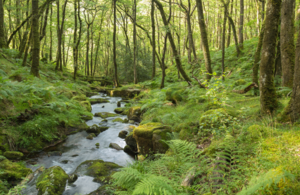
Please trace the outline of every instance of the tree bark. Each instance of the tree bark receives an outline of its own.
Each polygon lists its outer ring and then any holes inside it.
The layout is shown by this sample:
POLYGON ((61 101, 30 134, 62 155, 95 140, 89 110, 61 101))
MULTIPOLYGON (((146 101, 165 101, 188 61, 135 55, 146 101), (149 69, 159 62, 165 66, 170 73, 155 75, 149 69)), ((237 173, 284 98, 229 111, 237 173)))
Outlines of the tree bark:
POLYGON ((198 20, 200 29, 201 37, 202 48, 205 61, 205 65, 207 73, 206 74, 206 79, 209 80, 211 79, 212 75, 211 60, 209 48, 207 33, 204 17, 202 4, 202 0, 196 0, 197 7, 198 13, 198 20))
POLYGON ((244 20, 244 0, 240 0, 240 13, 239 28, 239 47, 242 48, 243 48, 243 38, 244 40, 243 36, 244 20))
POLYGON ((263 41, 262 50, 262 54, 260 66, 260 94, 261 114, 273 114, 276 109, 277 109, 278 105, 274 83, 274 65, 275 55, 276 41, 278 34, 278 30, 280 15, 281 0, 270 0, 268 2, 266 14, 265 25, 265 31, 263 41))
POLYGON ((227 19, 226 15, 226 11, 228 4, 225 4, 224 7, 224 14, 223 25, 222 40, 222 79, 224 82, 225 78, 224 76, 225 72, 225 43, 226 33, 225 35, 226 31, 226 24, 227 20, 225 19, 227 19))
POLYGON ((4 25, 4 14, 3 3, 2 1, 4 0, 0 0, 0 48, 7 48, 6 39, 4 31, 5 31, 4 28, 5 28, 4 25))
POLYGON ((114 20, 113 25, 113 55, 114 71, 114 81, 115 87, 121 87, 121 86, 118 79, 117 65, 116 56, 116 1, 118 0, 114 0, 113 3, 113 16, 114 20))
POLYGON ((30 73, 36 77, 40 77, 39 72, 39 55, 40 49, 39 24, 39 11, 38 6, 39 0, 32 0, 32 22, 31 26, 32 30, 32 64, 30 73))
POLYGON ((253 69, 252 82, 258 84, 258 74, 259 66, 259 62, 261 58, 261 52, 263 40, 265 29, 265 23, 263 23, 262 26, 259 37, 259 40, 254 57, 254 61, 252 71, 253 69))
POLYGON ((137 50, 136 35, 137 37, 136 32, 136 5, 137 7, 136 2, 136 0, 134 0, 133 5, 133 42, 134 46, 133 57, 134 65, 133 69, 134 71, 134 84, 137 84, 138 80, 137 82, 137 50))
POLYGON ((152 33, 152 41, 153 39, 152 48, 152 79, 154 79, 156 71, 155 59, 156 51, 155 34, 156 33, 155 28, 155 21, 154 14, 155 10, 154 1, 152 0, 151 3, 151 17, 152 33))
POLYGON ((281 56, 282 72, 282 86, 284 87, 288 87, 292 88, 293 84, 294 69, 295 59, 295 53, 294 34, 295 8, 295 0, 283 0, 282 2, 281 13, 281 22, 280 43, 281 56))

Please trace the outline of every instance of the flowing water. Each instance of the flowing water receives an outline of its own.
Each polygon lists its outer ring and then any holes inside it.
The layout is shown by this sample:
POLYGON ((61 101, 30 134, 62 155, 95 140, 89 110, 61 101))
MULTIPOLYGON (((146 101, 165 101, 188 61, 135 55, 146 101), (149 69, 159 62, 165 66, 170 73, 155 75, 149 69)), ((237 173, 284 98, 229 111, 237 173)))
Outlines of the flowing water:
MULTIPOLYGON (((119 151, 108 147, 110 143, 116 143, 123 148, 126 145, 125 140, 118 137, 119 132, 123 130, 127 130, 130 125, 118 122, 112 122, 113 119, 118 118, 126 119, 126 116, 118 115, 119 116, 107 118, 108 122, 103 125, 110 127, 109 129, 101 133, 91 141, 85 138, 89 135, 84 131, 68 136, 67 140, 57 148, 55 152, 41 154, 36 160, 37 165, 28 165, 34 172, 38 167, 43 166, 47 168, 54 166, 60 166, 68 174, 72 174, 81 163, 87 160, 95 160, 100 159, 109 162, 113 162, 121 166, 125 166, 134 161, 134 158, 130 156, 123 151, 119 151), (97 143, 101 144, 99 148, 94 145, 97 143)), ((65 190, 64 195, 83 194, 88 194, 91 192, 96 190, 100 185, 99 183, 93 182, 93 177, 83 175, 79 175, 77 181, 70 185, 67 185, 65 190)), ((94 114, 98 112, 107 112, 114 113, 114 109, 117 108, 117 102, 123 98, 115 97, 108 97, 104 94, 99 93, 99 95, 93 96, 90 98, 104 98, 109 100, 111 102, 92 105, 92 113, 94 114)), ((28 183, 28 187, 23 192, 23 194, 36 195, 37 193, 34 179, 28 183)), ((103 119, 99 117, 95 117, 91 120, 86 122, 90 127, 94 124, 98 125, 103 119)))

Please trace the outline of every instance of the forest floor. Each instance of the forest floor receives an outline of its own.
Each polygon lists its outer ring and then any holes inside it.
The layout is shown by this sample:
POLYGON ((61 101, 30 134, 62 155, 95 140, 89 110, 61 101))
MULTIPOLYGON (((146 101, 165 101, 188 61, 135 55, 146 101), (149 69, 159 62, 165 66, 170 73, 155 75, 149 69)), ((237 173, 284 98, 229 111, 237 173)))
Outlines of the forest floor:
MULTIPOLYGON (((279 123, 280 114, 289 101, 288 94, 292 89, 276 87, 280 106, 275 115, 271 116, 261 116, 259 97, 253 89, 243 95, 235 92, 244 89, 252 83, 251 71, 255 49, 258 39, 245 41, 243 53, 240 57, 236 57, 234 47, 229 47, 226 51, 226 69, 225 82, 221 80, 220 74, 221 66, 221 51, 212 51, 213 70, 216 72, 210 82, 206 83, 207 89, 200 88, 195 80, 191 86, 179 79, 174 65, 168 65, 165 88, 160 89, 160 76, 152 81, 148 81, 134 85, 126 85, 121 89, 136 88, 142 89, 142 93, 134 98, 126 106, 138 106, 142 109, 141 125, 154 122, 170 126, 172 130, 172 140, 167 141, 170 148, 167 153, 137 161, 130 166, 113 175, 115 179, 113 186, 106 186, 107 192, 122 194, 139 194, 149 192, 148 194, 280 194, 300 194, 300 187, 299 183, 300 175, 300 127, 299 123, 279 123), (190 180, 188 185, 182 185, 186 178, 190 180)), ((18 149, 26 155, 43 150, 47 146, 65 138, 67 134, 72 132, 72 127, 79 126, 86 127, 84 121, 92 116, 90 112, 90 103, 87 97, 93 94, 92 89, 98 87, 99 83, 90 84, 80 80, 74 81, 70 72, 59 73, 53 72, 53 65, 41 62, 41 80, 30 75, 30 66, 22 67, 20 59, 16 59, 17 51, 3 49, 0 54, 0 157, 6 151, 18 149)), ((12 178, 6 178, 0 167, 0 191, 6 192, 12 185, 7 180, 20 181, 25 175, 19 174, 12 178)), ((201 61, 201 67, 195 75, 203 75, 204 61, 201 61)), ((18 167, 26 173, 24 163, 16 161, 18 167)), ((183 57, 183 64, 187 64, 187 59, 183 57)), ((186 65, 186 71, 194 68, 186 65)), ((276 83, 280 83, 279 78, 275 78, 276 83)))

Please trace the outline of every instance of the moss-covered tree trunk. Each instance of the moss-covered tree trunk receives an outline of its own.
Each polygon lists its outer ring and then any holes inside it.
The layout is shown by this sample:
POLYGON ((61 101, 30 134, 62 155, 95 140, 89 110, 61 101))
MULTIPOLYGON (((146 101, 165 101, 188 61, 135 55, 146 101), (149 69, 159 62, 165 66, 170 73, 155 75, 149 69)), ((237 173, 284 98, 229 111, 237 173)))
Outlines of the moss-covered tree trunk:
POLYGON ((282 86, 287 87, 292 87, 293 85, 294 68, 295 60, 295 54, 294 33, 295 9, 295 0, 283 0, 282 2, 281 13, 281 22, 280 43, 281 56, 282 72, 282 86))
POLYGON ((32 30, 32 59, 31 74, 32 74, 37 77, 40 77, 39 72, 39 58, 40 46, 39 27, 39 8, 38 6, 39 0, 32 0, 32 22, 31 26, 32 30))
POLYGON ((154 1, 152 0, 151 3, 151 18, 152 34, 152 41, 153 39, 152 44, 152 79, 154 79, 156 72, 156 67, 155 63, 156 59, 155 57, 156 53, 156 49, 155 36, 156 31, 155 30, 155 21, 154 14, 155 10, 154 1))
POLYGON ((261 114, 272 114, 276 109, 278 105, 274 83, 274 65, 275 57, 276 41, 278 33, 278 30, 280 15, 281 0, 269 0, 267 6, 265 24, 265 31, 263 39, 262 50, 262 54, 260 66, 260 92, 261 114))
POLYGON ((133 54, 134 60, 133 58, 134 64, 134 68, 133 66, 134 72, 133 70, 134 74, 134 84, 137 84, 138 80, 137 82, 137 46, 136 35, 137 37, 136 28, 136 0, 134 0, 133 9, 133 38, 134 50, 133 54))
POLYGON ((225 36, 226 30, 226 21, 227 23, 226 11, 228 4, 224 4, 224 18, 223 22, 222 37, 222 79, 224 82, 225 78, 224 76, 225 72, 225 40, 226 34, 225 36))
POLYGON ((254 57, 254 61, 252 70, 253 70, 252 78, 252 82, 258 84, 258 77, 259 63, 261 56, 262 43, 263 43, 264 32, 265 24, 263 23, 260 33, 259 38, 259 40, 256 50, 254 57))
POLYGON ((166 29, 167 35, 168 33, 168 38, 173 52, 173 56, 175 57, 176 64, 178 69, 182 76, 185 80, 187 82, 190 84, 192 82, 191 80, 184 70, 182 66, 180 56, 178 52, 171 33, 170 29, 168 25, 168 21, 167 21, 165 13, 162 5, 158 0, 154 0, 155 4, 156 3, 159 10, 161 14, 162 19, 166 29))
POLYGON ((4 30, 5 32, 4 27, 4 13, 3 4, 3 0, 0 0, 0 48, 5 48, 7 47, 5 35, 4 30))
POLYGON ((212 74, 211 61, 209 47, 208 41, 206 28, 203 11, 202 0, 196 0, 196 2, 198 13, 198 20, 200 29, 202 46, 203 53, 205 61, 205 65, 207 73, 206 74, 206 79, 209 80, 211 79, 212 74))
POLYGON ((242 48, 243 48, 243 39, 244 39, 243 35, 244 31, 243 33, 244 21, 244 0, 240 0, 240 11, 239 26, 239 47, 242 48))

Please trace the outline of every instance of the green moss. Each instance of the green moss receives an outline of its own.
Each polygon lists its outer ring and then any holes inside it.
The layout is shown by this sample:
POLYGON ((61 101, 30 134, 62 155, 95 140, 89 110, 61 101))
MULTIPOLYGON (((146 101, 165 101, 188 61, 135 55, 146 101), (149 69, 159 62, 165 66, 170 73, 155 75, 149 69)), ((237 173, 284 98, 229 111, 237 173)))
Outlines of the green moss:
POLYGON ((109 100, 101 98, 91 98, 93 99, 89 99, 89 101, 91 104, 104 103, 108 103, 109 101, 109 100))
POLYGON ((73 100, 78 101, 80 102, 83 101, 87 101, 87 97, 85 95, 81 94, 82 95, 75 96, 71 99, 73 100))
POLYGON ((139 137, 148 138, 152 139, 153 133, 154 130, 158 128, 163 128, 162 124, 160 123, 146 123, 148 124, 141 125, 135 128, 133 132, 133 136, 135 137, 139 137))
POLYGON ((0 162, 7 159, 5 156, 0 155, 0 162))
POLYGON ((91 104, 89 101, 82 101, 80 102, 81 106, 82 106, 89 112, 91 112, 92 111, 91 104))
POLYGON ((113 111, 116 113, 119 114, 127 115, 127 114, 129 110, 130 109, 123 107, 119 107, 121 108, 117 108, 113 111))
POLYGON ((179 104, 177 103, 183 101, 183 100, 186 94, 185 91, 185 89, 176 87, 177 88, 171 88, 167 89, 166 94, 166 100, 171 101, 175 104, 179 104))
POLYGON ((16 151, 6 151, 4 154, 5 157, 9 159, 14 160, 21 159, 23 157, 23 153, 16 151))
POLYGON ((247 82, 245 80, 241 79, 237 80, 236 80, 233 85, 236 86, 245 85, 247 82))
POLYGON ((61 194, 64 192, 66 184, 66 182, 68 178, 68 176, 62 168, 58 166, 54 166, 44 171, 38 178, 36 182, 37 189, 39 190, 38 195, 46 194, 50 195, 54 195, 61 194))
POLYGON ((94 114, 90 113, 87 115, 83 115, 82 114, 81 119, 87 121, 88 120, 92 120, 93 119, 93 115, 94 114))
POLYGON ((33 171, 30 170, 32 169, 26 168, 24 164, 12 162, 7 159, 3 160, 2 160, 0 164, 0 179, 11 180, 20 180, 24 177, 25 177, 33 171))
POLYGON ((113 122, 118 122, 123 123, 125 121, 121 118, 117 118, 112 121, 113 122))
POLYGON ((128 110, 127 117, 129 120, 133 120, 137 122, 140 122, 141 111, 141 107, 139 106, 135 106, 133 107, 132 107, 128 110))
POLYGON ((0 133, 0 150, 5 151, 9 151, 9 144, 7 142, 7 136, 5 135, 1 135, 0 133))
POLYGON ((100 113, 95 113, 95 115, 93 116, 104 118, 105 119, 111 117, 117 116, 117 114, 105 112, 98 112, 100 113))
POLYGON ((256 140, 263 137, 267 134, 268 130, 268 128, 263 126, 257 125, 253 125, 249 127, 248 127, 247 131, 249 135, 250 139, 255 140, 256 140))

